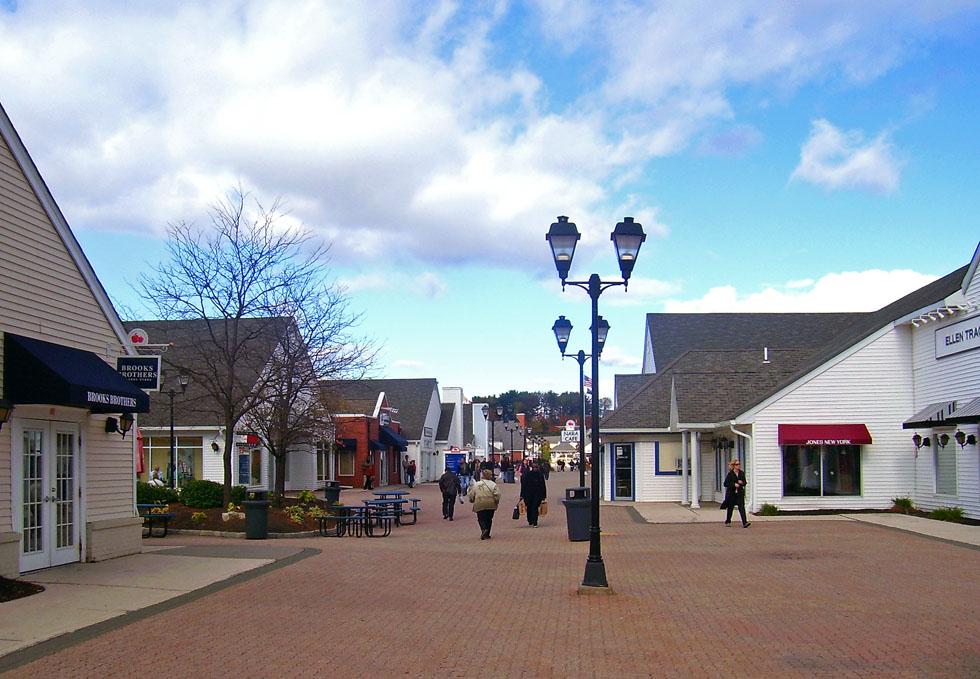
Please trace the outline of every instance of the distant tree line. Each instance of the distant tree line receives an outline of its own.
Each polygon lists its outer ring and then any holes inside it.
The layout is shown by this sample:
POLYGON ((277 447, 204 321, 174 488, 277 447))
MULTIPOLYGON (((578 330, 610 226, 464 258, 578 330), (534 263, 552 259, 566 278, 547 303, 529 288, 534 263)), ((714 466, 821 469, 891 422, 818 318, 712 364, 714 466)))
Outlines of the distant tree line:
MULTIPOLYGON (((541 392, 510 390, 499 395, 487 396, 473 396, 472 401, 476 403, 487 402, 493 410, 498 404, 503 406, 505 416, 523 413, 527 415, 533 434, 551 434, 563 426, 568 419, 578 419, 581 413, 580 394, 576 392, 566 392, 559 394, 553 391, 541 392)), ((586 408, 590 408, 590 400, 588 396, 586 408)))

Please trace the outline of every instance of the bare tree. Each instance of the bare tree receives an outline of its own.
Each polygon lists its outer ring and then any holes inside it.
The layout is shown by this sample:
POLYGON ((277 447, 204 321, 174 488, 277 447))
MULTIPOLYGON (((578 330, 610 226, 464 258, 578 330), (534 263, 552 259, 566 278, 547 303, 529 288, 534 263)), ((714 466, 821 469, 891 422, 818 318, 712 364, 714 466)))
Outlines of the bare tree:
MULTIPOLYGON (((247 417, 254 428, 276 413, 268 407, 283 389, 304 393, 306 378, 290 375, 287 369, 303 365, 294 348, 307 350, 309 365, 300 371, 324 369, 332 354, 343 365, 349 354, 365 348, 364 342, 345 348, 348 334, 327 332, 323 329, 344 327, 357 320, 347 313, 345 290, 326 283, 329 247, 315 243, 307 229, 284 226, 281 205, 278 200, 267 210, 256 200, 252 202, 240 187, 209 209, 210 224, 204 228, 182 221, 168 225, 168 260, 153 268, 153 274, 140 276, 141 296, 161 320, 197 321, 198 331, 185 337, 198 345, 185 361, 168 360, 201 388, 220 418, 224 433, 224 503, 230 502, 232 475, 231 463, 237 426, 247 417)), ((288 427, 278 424, 276 438, 283 441, 288 427)), ((369 364, 374 353, 367 351, 362 359, 369 364)))

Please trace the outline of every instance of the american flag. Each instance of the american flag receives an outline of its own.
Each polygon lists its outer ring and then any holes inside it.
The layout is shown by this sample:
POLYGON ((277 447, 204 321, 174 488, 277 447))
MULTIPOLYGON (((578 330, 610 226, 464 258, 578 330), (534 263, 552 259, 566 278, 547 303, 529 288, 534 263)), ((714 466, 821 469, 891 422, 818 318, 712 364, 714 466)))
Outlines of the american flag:
POLYGON ((590 377, 585 377, 584 380, 584 384, 586 392, 586 393, 591 394, 592 392, 592 381, 590 377))

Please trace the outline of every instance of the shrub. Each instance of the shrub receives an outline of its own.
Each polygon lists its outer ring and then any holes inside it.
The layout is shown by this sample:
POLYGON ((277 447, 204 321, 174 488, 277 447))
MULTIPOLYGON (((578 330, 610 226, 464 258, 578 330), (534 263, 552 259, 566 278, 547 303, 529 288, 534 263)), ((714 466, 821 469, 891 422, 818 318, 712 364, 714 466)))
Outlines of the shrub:
POLYGON ((176 490, 162 486, 152 486, 148 483, 138 482, 136 490, 137 504, 165 504, 171 502, 178 502, 178 494, 176 490))
POLYGON ((302 490, 297 496, 297 500, 301 503, 308 503, 316 501, 316 496, 312 491, 308 490, 302 490))
POLYGON ((304 522, 306 512, 305 508, 299 505, 285 507, 284 511, 289 517, 292 522, 299 524, 305 523, 304 522))
POLYGON ((893 499, 893 505, 892 509, 895 511, 900 511, 906 514, 908 514, 915 509, 914 501, 908 497, 897 497, 893 499))
POLYGON ((191 520, 196 523, 206 521, 208 517, 206 513, 202 512, 195 512, 191 514, 191 520))
POLYGON ((929 514, 929 518, 944 521, 956 521, 963 518, 964 513, 962 508, 956 507, 943 507, 934 510, 929 514))
POLYGON ((181 500, 185 506, 196 508, 210 508, 222 506, 223 496, 223 488, 221 484, 207 480, 191 480, 182 488, 180 496, 181 500))
POLYGON ((760 509, 759 514, 763 516, 773 516, 778 514, 778 506, 768 503, 764 503, 760 509))
POLYGON ((237 505, 241 505, 246 498, 247 494, 247 487, 240 485, 232 487, 231 492, 231 502, 237 505))

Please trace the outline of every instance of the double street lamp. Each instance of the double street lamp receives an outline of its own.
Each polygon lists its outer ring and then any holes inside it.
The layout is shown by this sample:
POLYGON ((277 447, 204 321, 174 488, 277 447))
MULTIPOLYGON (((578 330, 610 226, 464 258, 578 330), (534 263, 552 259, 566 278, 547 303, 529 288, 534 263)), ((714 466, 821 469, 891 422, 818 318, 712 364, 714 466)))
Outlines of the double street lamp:
MULTIPOLYGON (((487 459, 492 461, 495 454, 494 437, 494 419, 489 407, 486 403, 481 410, 486 419, 489 430, 489 447, 487 459)), ((503 414, 503 407, 500 405, 496 405, 495 412, 498 420, 503 414)))
MULTIPOLYGON (((552 328, 556 338, 562 357, 570 357, 576 360, 580 369, 579 384, 580 388, 579 465, 580 487, 585 487, 585 474, 586 460, 584 443, 585 439, 585 387, 584 364, 586 360, 594 357, 581 350, 574 354, 567 354, 565 350, 567 346, 572 328, 572 324, 563 316, 559 316, 552 328)), ((600 316, 598 320, 598 339, 600 356, 609 330, 609 324, 600 316)), ((593 400, 596 400, 596 392, 593 391, 593 400)))
POLYGON ((555 265, 564 290, 567 284, 586 290, 591 300, 592 314, 592 387, 593 391, 591 432, 593 467, 591 477, 591 505, 590 550, 586 565, 582 586, 609 588, 601 552, 599 518, 600 468, 598 452, 599 440, 599 382, 598 357, 601 352, 599 337, 600 328, 598 308, 598 299, 602 292, 609 288, 619 286, 627 287, 640 248, 646 237, 640 224, 629 217, 618 223, 610 237, 614 245, 622 279, 618 281, 602 281, 598 274, 593 273, 587 281, 567 281, 577 243, 581 237, 575 224, 568 221, 568 216, 559 216, 558 221, 552 224, 546 237, 551 249, 555 265))
MULTIPOLYGON (((171 488, 177 488, 177 480, 176 480, 178 465, 174 426, 174 399, 178 392, 171 387, 168 391, 162 392, 169 396, 170 414, 170 466, 169 483, 171 488)), ((185 375, 179 375, 177 379, 181 389, 179 393, 184 394, 190 379, 185 375)), ((161 373, 161 387, 163 382, 166 378, 166 372, 161 373)))

